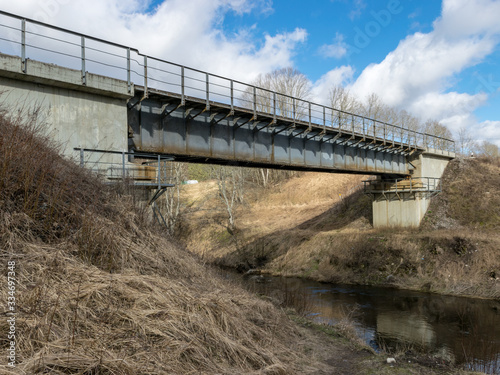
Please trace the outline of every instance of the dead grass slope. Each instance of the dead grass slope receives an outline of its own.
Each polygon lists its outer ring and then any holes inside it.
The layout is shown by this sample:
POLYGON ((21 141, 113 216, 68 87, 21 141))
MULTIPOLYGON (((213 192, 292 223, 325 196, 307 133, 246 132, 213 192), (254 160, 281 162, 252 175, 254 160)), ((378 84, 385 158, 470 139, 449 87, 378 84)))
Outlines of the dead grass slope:
POLYGON ((367 200, 360 192, 364 176, 317 173, 303 173, 286 181, 265 188, 252 186, 247 186, 245 190, 245 201, 236 211, 236 235, 231 235, 226 228, 227 218, 223 208, 220 204, 216 183, 211 181, 184 187, 183 198, 186 204, 190 206, 190 211, 185 218, 180 236, 190 251, 201 255, 208 260, 221 259, 235 256, 237 251, 261 238, 266 243, 265 236, 277 233, 282 233, 298 226, 341 227, 357 220, 364 225, 368 225, 371 218, 371 205, 366 204, 367 200))
MULTIPOLYGON (((307 359, 299 349, 300 335, 287 318, 269 303, 258 299, 238 288, 229 286, 211 273, 192 256, 151 228, 146 214, 134 205, 133 199, 121 192, 111 191, 86 172, 58 156, 57 149, 43 133, 35 115, 29 117, 30 121, 9 118, 4 113, 0 117, 0 254, 3 264, 14 261, 16 278, 16 368, 9 368, 2 359, 0 372, 11 374, 183 374, 304 373, 322 366, 313 359, 307 359)), ((0 321, 0 332, 7 332, 9 327, 5 308, 0 321)), ((5 354, 10 344, 4 335, 0 340, 0 347, 5 354)), ((8 288, 2 286, 0 296, 2 301, 8 301, 8 288)))

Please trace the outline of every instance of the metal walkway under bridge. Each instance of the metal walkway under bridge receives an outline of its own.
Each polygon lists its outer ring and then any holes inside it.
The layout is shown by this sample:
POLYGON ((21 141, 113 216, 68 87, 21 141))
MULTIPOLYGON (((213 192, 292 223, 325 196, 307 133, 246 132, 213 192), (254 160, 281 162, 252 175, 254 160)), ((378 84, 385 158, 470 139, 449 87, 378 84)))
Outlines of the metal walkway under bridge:
POLYGON ((453 155, 454 141, 411 130, 294 97, 142 54, 136 49, 38 22, 0 11, 0 51, 4 54, 21 57, 21 72, 29 74, 32 61, 54 64, 81 74, 81 81, 73 84, 85 87, 96 77, 106 77, 121 80, 127 88, 129 151, 154 154, 173 155, 178 161, 185 161, 302 170, 385 175, 397 177, 411 174, 413 167, 412 162, 420 154, 430 150, 442 155, 453 155))

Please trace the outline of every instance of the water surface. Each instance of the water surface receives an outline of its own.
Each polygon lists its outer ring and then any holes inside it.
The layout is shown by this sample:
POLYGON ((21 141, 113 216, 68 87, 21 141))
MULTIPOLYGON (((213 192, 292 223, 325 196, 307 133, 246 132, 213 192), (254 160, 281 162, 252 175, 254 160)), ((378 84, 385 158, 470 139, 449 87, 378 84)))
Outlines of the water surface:
POLYGON ((438 355, 443 358, 454 358, 455 362, 470 370, 482 371, 491 374, 500 374, 500 301, 455 297, 376 287, 335 285, 294 278, 287 278, 263 276, 239 276, 244 285, 257 293, 269 296, 279 303, 293 306, 304 311, 307 315, 317 322, 334 325, 347 318, 353 322, 359 335, 370 345, 377 350, 381 348, 390 349, 398 346, 438 355))

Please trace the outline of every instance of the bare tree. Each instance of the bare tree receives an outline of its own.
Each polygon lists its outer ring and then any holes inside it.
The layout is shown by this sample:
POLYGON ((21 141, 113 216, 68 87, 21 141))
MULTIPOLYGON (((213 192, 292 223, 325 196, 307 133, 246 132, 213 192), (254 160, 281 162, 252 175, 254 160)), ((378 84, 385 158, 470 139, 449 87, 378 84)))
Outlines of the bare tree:
POLYGON ((473 154, 475 150, 476 152, 477 146, 477 145, 472 136, 468 131, 465 126, 461 128, 460 127, 458 134, 458 153, 462 155, 463 156, 467 156, 473 154))
POLYGON ((287 170, 267 169, 261 168, 257 169, 251 168, 245 168, 245 175, 254 183, 265 188, 272 185, 278 184, 281 182, 285 181, 298 174, 300 172, 287 170))
MULTIPOLYGON (((347 89, 340 85, 336 85, 329 90, 329 100, 330 106, 336 110, 332 112, 332 123, 338 123, 339 127, 343 128, 347 126, 352 122, 358 124, 358 122, 354 122, 351 114, 359 114, 361 111, 362 105, 347 89)), ((362 132, 361 127, 356 127, 356 131, 362 132)))
POLYGON ((499 157, 500 155, 499 147, 496 145, 488 141, 483 141, 480 147, 480 153, 486 156, 491 157, 499 157))
POLYGON ((405 110, 401 110, 399 111, 398 111, 394 121, 394 124, 405 128, 414 131, 419 131, 419 132, 423 130, 423 126, 418 118, 412 115, 405 110))
POLYGON ((298 120, 304 118, 308 109, 307 102, 311 96, 311 84, 305 75, 301 73, 297 70, 289 67, 276 70, 270 73, 263 75, 259 75, 257 79, 252 83, 252 86, 247 88, 243 94, 241 100, 244 106, 252 109, 255 101, 256 111, 273 114, 276 108, 276 115, 298 120), (255 87, 255 98, 254 95, 254 85, 255 87))
POLYGON ((369 118, 379 121, 385 122, 386 118, 386 110, 387 106, 385 105, 377 94, 371 92, 366 98, 366 102, 361 108, 364 115, 369 118))
POLYGON ((371 125, 375 127, 367 133, 373 132, 374 136, 384 137, 382 136, 389 137, 396 130, 389 126, 385 126, 382 124, 390 124, 394 123, 397 116, 397 112, 393 109, 383 103, 380 97, 377 94, 373 93, 366 97, 366 101, 360 108, 361 112, 364 116, 369 118, 378 122, 371 125))
POLYGON ((447 144, 447 140, 451 140, 453 138, 451 133, 447 127, 441 124, 436 120, 428 120, 424 125, 424 132, 434 136, 438 138, 433 138, 429 141, 430 147, 434 148, 439 149, 445 148, 447 144))
POLYGON ((223 204, 228 216, 228 229, 232 232, 235 228, 235 211, 237 205, 243 202, 243 193, 244 195, 243 186, 244 181, 242 169, 243 168, 220 166, 213 166, 213 174, 217 181, 219 198, 223 204))
POLYGON ((176 162, 170 162, 162 164, 162 169, 164 168, 168 170, 167 172, 170 176, 170 181, 174 186, 166 189, 161 198, 158 202, 158 206, 169 234, 173 234, 177 225, 181 212, 181 202, 180 195, 182 187, 182 182, 185 176, 185 169, 183 164, 176 162))

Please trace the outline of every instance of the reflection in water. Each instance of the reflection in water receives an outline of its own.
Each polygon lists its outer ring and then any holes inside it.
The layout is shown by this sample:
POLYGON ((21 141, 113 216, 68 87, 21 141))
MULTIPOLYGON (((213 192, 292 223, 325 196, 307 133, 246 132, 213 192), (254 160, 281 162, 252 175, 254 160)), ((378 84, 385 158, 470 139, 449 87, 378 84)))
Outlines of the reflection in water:
POLYGON ((321 323, 334 324, 345 318, 347 312, 354 321, 358 332, 368 343, 376 348, 382 346, 390 348, 397 343, 410 344, 413 348, 442 355, 454 357, 457 364, 463 364, 467 369, 486 372, 491 374, 500 373, 500 302, 496 301, 444 296, 383 288, 356 286, 339 286, 292 278, 258 277, 244 278, 244 285, 256 292, 267 295, 285 305, 293 305, 306 310, 313 319, 321 323))
POLYGON ((401 341, 417 344, 422 347, 431 348, 435 348, 437 339, 436 340, 436 335, 431 325, 424 319, 422 317, 415 314, 404 312, 383 312, 377 314, 376 323, 376 330, 380 338, 396 338, 401 341))

